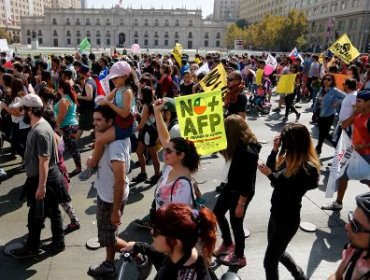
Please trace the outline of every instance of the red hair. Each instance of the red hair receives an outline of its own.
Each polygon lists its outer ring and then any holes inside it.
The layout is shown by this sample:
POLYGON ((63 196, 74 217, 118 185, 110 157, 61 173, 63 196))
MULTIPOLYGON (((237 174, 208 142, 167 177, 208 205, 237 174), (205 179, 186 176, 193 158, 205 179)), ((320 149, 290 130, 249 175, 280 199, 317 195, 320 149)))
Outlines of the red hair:
POLYGON ((214 249, 216 241, 217 220, 214 214, 207 208, 201 208, 200 211, 191 209, 188 205, 180 203, 172 203, 161 207, 157 210, 154 221, 154 230, 157 230, 162 235, 166 237, 166 241, 169 247, 173 250, 175 245, 176 238, 182 242, 184 252, 190 252, 195 246, 198 241, 200 241, 203 256, 209 261, 211 260, 212 253, 214 249))

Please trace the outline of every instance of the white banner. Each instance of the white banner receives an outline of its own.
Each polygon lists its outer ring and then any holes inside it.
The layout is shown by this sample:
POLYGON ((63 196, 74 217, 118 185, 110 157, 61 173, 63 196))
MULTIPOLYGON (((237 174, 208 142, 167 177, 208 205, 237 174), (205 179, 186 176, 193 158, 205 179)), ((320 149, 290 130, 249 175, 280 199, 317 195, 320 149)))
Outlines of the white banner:
POLYGON ((6 39, 0 39, 0 51, 4 51, 8 52, 9 51, 9 47, 6 39))

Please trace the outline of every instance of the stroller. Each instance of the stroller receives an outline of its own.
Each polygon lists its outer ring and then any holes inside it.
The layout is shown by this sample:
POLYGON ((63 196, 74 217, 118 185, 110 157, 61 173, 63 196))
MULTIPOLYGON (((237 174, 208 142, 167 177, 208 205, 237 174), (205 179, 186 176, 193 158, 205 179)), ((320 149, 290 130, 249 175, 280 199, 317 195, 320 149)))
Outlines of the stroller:
POLYGON ((260 85, 255 93, 252 93, 248 100, 246 111, 246 112, 250 112, 254 110, 263 115, 266 115, 270 113, 271 108, 271 104, 269 102, 268 103, 266 90, 264 89, 263 85, 260 85))

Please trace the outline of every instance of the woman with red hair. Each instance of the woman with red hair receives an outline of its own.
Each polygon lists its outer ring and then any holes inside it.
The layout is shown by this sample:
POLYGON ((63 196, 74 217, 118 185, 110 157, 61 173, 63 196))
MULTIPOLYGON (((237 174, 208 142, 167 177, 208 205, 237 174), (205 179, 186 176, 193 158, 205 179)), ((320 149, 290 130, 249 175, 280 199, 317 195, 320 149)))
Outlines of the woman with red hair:
POLYGON ((157 270, 154 280, 170 279, 185 280, 211 280, 208 270, 208 266, 215 246, 216 238, 216 217, 209 209, 205 208, 199 210, 194 210, 185 204, 177 203, 172 203, 159 208, 155 214, 154 225, 152 232, 153 237, 153 241, 152 245, 140 242, 128 242, 123 251, 132 251, 147 255, 157 270), (198 240, 201 248, 200 254, 195 247, 198 240))

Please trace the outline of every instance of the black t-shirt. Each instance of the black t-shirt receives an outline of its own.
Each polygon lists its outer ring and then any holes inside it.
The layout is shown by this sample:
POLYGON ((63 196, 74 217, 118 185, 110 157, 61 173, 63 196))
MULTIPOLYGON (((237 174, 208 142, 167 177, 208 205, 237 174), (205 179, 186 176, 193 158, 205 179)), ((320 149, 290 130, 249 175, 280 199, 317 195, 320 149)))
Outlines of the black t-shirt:
POLYGON ((181 95, 188 95, 192 94, 192 88, 194 85, 194 83, 189 83, 191 84, 185 85, 184 83, 180 85, 180 91, 181 95))
POLYGON ((241 93, 240 92, 237 96, 236 102, 234 103, 228 103, 230 104, 226 107, 224 108, 226 109, 225 114, 226 117, 231 115, 233 114, 237 114, 241 112, 245 112, 246 110, 247 99, 245 95, 241 93))

